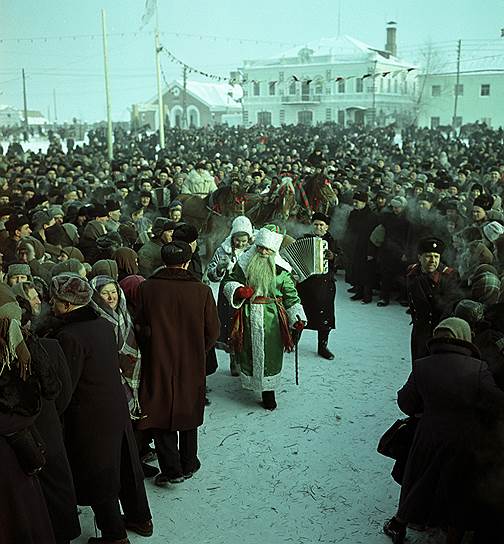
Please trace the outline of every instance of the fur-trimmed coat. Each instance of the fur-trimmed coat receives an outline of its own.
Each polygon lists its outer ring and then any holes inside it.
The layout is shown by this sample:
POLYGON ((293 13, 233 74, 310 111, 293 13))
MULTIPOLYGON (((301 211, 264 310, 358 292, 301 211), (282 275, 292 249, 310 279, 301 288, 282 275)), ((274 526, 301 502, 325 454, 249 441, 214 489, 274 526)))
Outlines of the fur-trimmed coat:
POLYGON ((135 318, 142 357, 142 377, 140 389, 140 403, 144 417, 138 423, 138 428, 142 430, 153 428, 174 431, 195 429, 203 423, 205 395, 205 367, 206 353, 215 343, 219 335, 219 323, 216 306, 211 290, 188 271, 178 268, 162 267, 139 286, 139 301, 135 318))

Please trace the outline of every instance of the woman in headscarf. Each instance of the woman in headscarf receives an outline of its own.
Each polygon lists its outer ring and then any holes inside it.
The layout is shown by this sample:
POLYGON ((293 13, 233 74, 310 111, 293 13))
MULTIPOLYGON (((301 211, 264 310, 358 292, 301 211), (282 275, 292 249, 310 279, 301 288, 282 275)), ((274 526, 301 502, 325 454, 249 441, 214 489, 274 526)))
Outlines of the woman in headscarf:
POLYGON ((234 310, 229 303, 223 292, 222 281, 226 273, 232 271, 239 255, 245 251, 250 245, 252 241, 253 229, 251 222, 246 216, 239 216, 233 221, 231 230, 228 236, 217 249, 209 263, 207 269, 207 275, 211 282, 220 282, 217 304, 221 326, 220 338, 217 343, 217 347, 226 351, 230 354, 230 371, 232 376, 239 377, 239 372, 234 355, 231 351, 229 339, 234 310))
POLYGON ((126 277, 138 274, 138 255, 134 250, 127 247, 119 247, 115 252, 113 257, 117 264, 118 270, 118 281, 120 282, 126 277))

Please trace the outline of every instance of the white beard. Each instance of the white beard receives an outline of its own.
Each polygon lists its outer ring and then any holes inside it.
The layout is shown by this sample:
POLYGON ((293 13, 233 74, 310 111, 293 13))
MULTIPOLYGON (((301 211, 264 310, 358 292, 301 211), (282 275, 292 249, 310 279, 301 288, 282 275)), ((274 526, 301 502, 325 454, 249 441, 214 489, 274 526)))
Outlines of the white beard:
POLYGON ((276 279, 276 268, 274 255, 263 257, 257 252, 251 259, 247 267, 246 274, 247 282, 254 290, 253 300, 258 296, 273 296, 275 291, 276 279))

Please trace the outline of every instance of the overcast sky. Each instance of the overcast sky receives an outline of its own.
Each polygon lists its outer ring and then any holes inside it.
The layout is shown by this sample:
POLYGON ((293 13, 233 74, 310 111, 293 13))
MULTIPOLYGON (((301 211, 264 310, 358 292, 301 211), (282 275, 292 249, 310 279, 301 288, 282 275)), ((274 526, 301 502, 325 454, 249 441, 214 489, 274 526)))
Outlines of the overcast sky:
MULTIPOLYGON (((187 64, 211 73, 226 76, 244 60, 272 56, 295 45, 338 34, 338 7, 341 3, 341 34, 347 34, 376 47, 384 48, 386 22, 392 20, 398 22, 398 49, 404 58, 415 60, 419 50, 430 41, 444 52, 454 52, 458 38, 462 39, 467 52, 473 54, 481 44, 482 55, 504 49, 504 38, 500 39, 500 30, 504 25, 504 0, 460 0, 456 3, 446 0, 311 0, 303 2, 296 0, 188 0, 182 1, 158 0, 162 45, 187 64)), ((27 77, 28 108, 38 110, 54 119, 53 88, 56 94, 57 121, 70 120, 74 117, 92 122, 105 118, 105 104, 101 31, 101 8, 107 11, 113 120, 128 120, 131 104, 145 101, 156 94, 153 21, 140 31, 146 0, 0 0, 0 103, 22 108, 22 90, 21 69, 25 69, 27 77)), ((167 82, 180 77, 181 68, 162 55, 162 65, 167 82)))

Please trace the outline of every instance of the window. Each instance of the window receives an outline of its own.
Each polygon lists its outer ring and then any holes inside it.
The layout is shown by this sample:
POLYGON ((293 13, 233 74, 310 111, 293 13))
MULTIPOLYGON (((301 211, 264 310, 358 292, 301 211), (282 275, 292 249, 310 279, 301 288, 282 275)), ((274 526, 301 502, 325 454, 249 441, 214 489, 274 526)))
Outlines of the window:
POLYGON ((465 93, 463 93, 464 89, 463 84, 456 84, 454 87, 454 92, 456 96, 461 96, 465 93))
POLYGON ((330 95, 331 93, 331 85, 330 83, 326 85, 325 89, 325 93, 326 95, 330 95))
POLYGON ((345 93, 345 79, 344 81, 343 79, 338 82, 338 93, 345 93))
POLYGON ((480 96, 490 96, 490 84, 483 84, 481 85, 480 96))
POLYGON ((432 85, 431 94, 433 97, 437 97, 441 96, 441 85, 432 85))
POLYGON ((305 111, 299 111, 298 114, 298 124, 309 125, 311 125, 313 120, 313 112, 309 110, 305 111))
POLYGON ((243 113, 243 121, 244 125, 248 125, 249 121, 249 112, 246 110, 244 110, 243 113))
POLYGON ((344 126, 345 124, 345 111, 343 110, 338 110, 338 124, 344 126))
POLYGON ((291 95, 295 95, 296 93, 296 82, 294 81, 292 81, 289 86, 289 94, 291 95))
POLYGON ((253 81, 253 96, 260 96, 260 82, 253 81))
POLYGON ((453 120, 454 127, 458 128, 462 126, 463 122, 463 120, 461 116, 455 116, 453 120))
POLYGON ((279 82, 283 82, 284 80, 284 72, 279 72, 279 82))
POLYGON ((319 79, 317 79, 315 83, 315 91, 314 89, 315 94, 319 95, 323 93, 323 82, 321 78, 319 79))
POLYGON ((331 121, 332 119, 332 109, 330 108, 326 108, 325 119, 327 121, 331 121))
POLYGON ((272 116, 271 112, 265 111, 261 112, 258 112, 257 117, 257 121, 258 125, 264 125, 268 126, 271 125, 272 116))
POLYGON ((285 122, 285 110, 283 109, 281 109, 279 113, 279 116, 280 124, 284 124, 285 122))
POLYGON ((398 92, 398 82, 396 78, 394 81, 394 93, 397 94, 398 92))
POLYGON ((391 93, 392 86, 391 85, 391 79, 388 79, 387 82, 387 93, 391 93))
POLYGON ((384 82, 383 78, 380 78, 379 83, 380 81, 379 86, 379 92, 382 93, 384 92, 384 82))
POLYGON ((276 93, 276 81, 271 81, 273 82, 269 82, 269 94, 270 96, 274 96, 276 93))
POLYGON ((435 129, 439 127, 440 123, 440 118, 438 117, 431 117, 431 129, 435 129))
POLYGON ((358 93, 362 93, 363 91, 363 79, 361 78, 357 78, 356 81, 356 92, 358 93))

